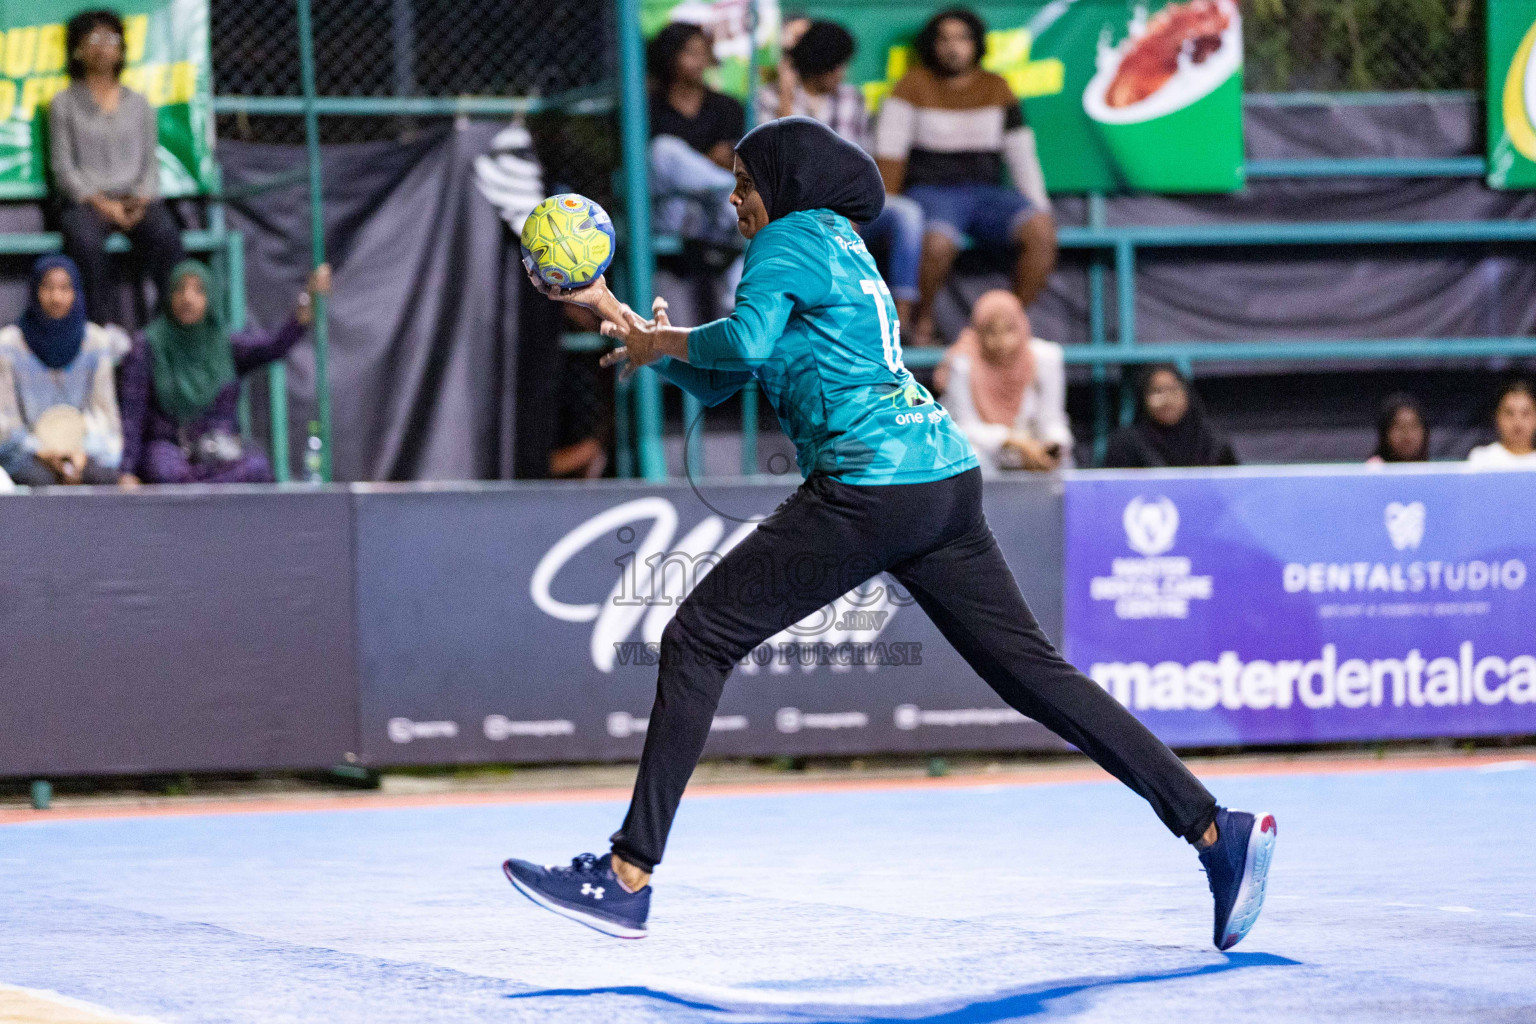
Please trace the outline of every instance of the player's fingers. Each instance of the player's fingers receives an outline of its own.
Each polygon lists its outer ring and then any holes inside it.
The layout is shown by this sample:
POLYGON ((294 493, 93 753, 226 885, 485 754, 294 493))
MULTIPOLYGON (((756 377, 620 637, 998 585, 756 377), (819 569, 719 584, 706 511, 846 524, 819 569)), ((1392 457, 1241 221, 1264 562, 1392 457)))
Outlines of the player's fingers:
POLYGON ((600 364, 604 369, 627 361, 628 357, 627 349, 623 347, 619 347, 603 354, 600 359, 600 364))
POLYGON ((665 326, 670 326, 670 321, 667 312, 669 305, 667 301, 664 297, 658 295, 653 299, 652 308, 653 318, 657 324, 665 326))
POLYGON ((599 326, 599 332, 605 337, 626 340, 634 324, 622 324, 607 320, 603 320, 599 326))

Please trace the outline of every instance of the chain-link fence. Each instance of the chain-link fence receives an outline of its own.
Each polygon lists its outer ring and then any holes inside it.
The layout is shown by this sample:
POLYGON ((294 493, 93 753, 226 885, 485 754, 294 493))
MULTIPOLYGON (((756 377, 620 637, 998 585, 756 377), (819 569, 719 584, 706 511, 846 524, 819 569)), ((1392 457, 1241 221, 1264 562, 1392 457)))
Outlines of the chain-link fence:
MULTIPOLYGON (((462 98, 498 98, 500 105, 479 105, 477 117, 521 117, 530 129, 549 192, 575 190, 619 211, 614 185, 620 165, 616 5, 610 0, 312 0, 316 94, 337 104, 322 110, 318 125, 323 144, 406 139, 451 122, 462 98)), ((1484 71, 1484 0, 1240 0, 1245 20, 1247 90, 1254 92, 1480 89, 1484 71)), ((210 0, 215 90, 221 101, 217 132, 225 139, 298 145, 305 141, 304 121, 294 100, 302 94, 298 12, 294 0, 210 0)), ((598 435, 611 436, 614 420, 612 373, 597 369, 593 353, 564 354, 557 443, 571 444, 598 435)))
MULTIPOLYGON (((561 98, 590 100, 612 90, 616 68, 612 4, 601 0, 314 0, 313 15, 317 95, 328 98, 438 98, 485 97, 555 101, 526 116, 549 184, 583 192, 602 202, 613 198, 613 173, 618 164, 617 121, 612 104, 564 105, 561 98)), ((302 94, 296 6, 292 0, 211 0, 211 24, 215 90, 220 97, 297 97, 302 94)), ((396 115, 347 113, 322 115, 319 122, 322 144, 398 139, 453 120, 449 113, 396 115)), ((303 144, 304 119, 296 114, 220 113, 217 128, 222 138, 271 143, 303 144)))
POLYGON ((1252 92, 1449 90, 1482 88, 1484 74, 1485 0, 1242 0, 1245 22, 1246 50, 1245 87, 1252 92))
MULTIPOLYGON (((463 97, 505 102, 479 105, 476 117, 521 118, 529 128, 549 192, 578 191, 616 209, 614 179, 619 163, 614 5, 610 0, 312 0, 316 95, 324 100, 348 100, 341 113, 323 109, 318 121, 322 144, 408 139, 452 122, 463 97), (415 103, 415 109, 401 112, 398 101, 415 103)), ((216 125, 222 139, 295 145, 305 143, 304 120, 293 103, 274 113, 270 101, 302 96, 298 8, 293 0, 210 0, 214 86, 222 104, 216 125)), ((596 439, 605 447, 612 430, 612 372, 598 369, 595 353, 562 354, 554 443, 571 446, 596 439)))

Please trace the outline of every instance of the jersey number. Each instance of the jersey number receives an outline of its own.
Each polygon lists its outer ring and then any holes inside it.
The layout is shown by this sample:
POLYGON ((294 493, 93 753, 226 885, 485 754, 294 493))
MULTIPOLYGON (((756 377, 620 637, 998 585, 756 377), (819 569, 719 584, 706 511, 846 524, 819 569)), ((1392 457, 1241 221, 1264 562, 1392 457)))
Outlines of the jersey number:
POLYGON ((874 298, 880 329, 884 356, 887 367, 894 373, 900 374, 904 369, 902 361, 900 342, 900 322, 891 320, 888 316, 885 300, 890 294, 885 281, 864 279, 860 281, 862 291, 874 298))

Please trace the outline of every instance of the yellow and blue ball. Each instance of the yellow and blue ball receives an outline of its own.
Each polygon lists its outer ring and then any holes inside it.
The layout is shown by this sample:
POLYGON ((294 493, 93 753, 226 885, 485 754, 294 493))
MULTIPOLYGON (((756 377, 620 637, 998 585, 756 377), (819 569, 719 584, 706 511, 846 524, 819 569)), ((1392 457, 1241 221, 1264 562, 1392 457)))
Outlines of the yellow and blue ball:
POLYGON ((612 262, 616 245, 612 220, 599 204, 579 194, 567 193, 552 196, 539 203, 525 221, 521 235, 522 258, 529 271, 547 284, 562 289, 582 286, 598 278, 612 262))

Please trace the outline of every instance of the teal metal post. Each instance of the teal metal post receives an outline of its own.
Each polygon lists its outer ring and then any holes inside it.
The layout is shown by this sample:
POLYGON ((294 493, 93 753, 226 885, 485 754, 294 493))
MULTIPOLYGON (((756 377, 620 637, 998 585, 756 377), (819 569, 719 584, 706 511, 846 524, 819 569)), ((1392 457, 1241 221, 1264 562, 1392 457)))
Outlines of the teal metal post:
MULTIPOLYGON (((217 199, 208 205, 209 232, 223 243, 210 256, 216 280, 222 282, 225 321, 232 332, 244 330, 246 314, 243 273, 243 254, 237 254, 235 250, 244 242, 227 233, 224 205, 217 199)), ((252 436, 252 421, 249 383, 243 379, 239 382, 237 408, 237 424, 242 437, 248 439, 252 436)), ((221 177, 216 177, 217 190, 223 192, 221 177)))
POLYGON ((617 378, 616 374, 615 388, 614 441, 616 461, 616 475, 623 480, 635 477, 635 453, 633 444, 632 425, 633 388, 630 381, 617 378))
MULTIPOLYGON (((318 129, 318 117, 315 106, 316 86, 311 0, 296 0, 298 21, 302 87, 309 174, 312 266, 317 267, 325 262, 325 249, 321 163, 318 129)), ((326 483, 332 479, 331 400, 328 375, 328 320, 326 296, 314 296, 312 331, 315 352, 315 377, 316 413, 321 443, 321 476, 326 483)))
POLYGON ((759 395, 755 382, 749 382, 741 389, 741 475, 755 475, 758 471, 759 395))
POLYGON ((685 475, 694 478, 706 475, 705 466, 705 425, 704 407, 701 401, 690 393, 683 391, 683 411, 685 462, 685 475))
MULTIPOLYGON (((640 28, 641 0, 617 0, 620 71, 621 145, 628 216, 627 236, 631 301, 643 314, 648 312, 654 262, 651 240, 651 212, 647 162, 648 136, 643 45, 640 28)), ((638 458, 640 475, 649 480, 662 480, 667 476, 662 439, 662 411, 659 379, 650 368, 640 369, 630 387, 635 399, 638 458)))
MULTIPOLYGON (((1105 285, 1105 269, 1102 255, 1097 251, 1090 251, 1088 274, 1090 347, 1101 347, 1107 343, 1104 299, 1105 285)), ((1109 410, 1107 386, 1107 367, 1101 362, 1095 362, 1091 369, 1094 418, 1093 455, 1095 465, 1102 464, 1106 455, 1109 429, 1109 410)), ((1090 229, 1103 229, 1105 220, 1105 202, 1103 194, 1091 193, 1088 197, 1088 225, 1090 229)))
MULTIPOLYGON (((1115 252, 1117 297, 1119 332, 1118 343, 1123 348, 1132 348, 1136 345, 1135 308, 1135 271, 1136 261, 1134 244, 1127 239, 1116 242, 1115 252)), ((1136 398, 1123 368, 1121 378, 1121 402, 1119 422, 1121 426, 1129 425, 1134 415, 1136 398)))
MULTIPOLYGON (((750 382, 740 390, 741 412, 741 475, 752 475, 758 472, 758 389, 750 382)), ((750 0, 746 18, 749 41, 749 50, 747 74, 747 101, 745 105, 745 121, 748 131, 756 124, 756 101, 758 70, 757 28, 759 23, 757 0, 750 0)))

